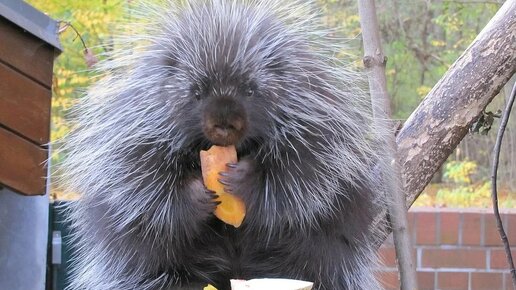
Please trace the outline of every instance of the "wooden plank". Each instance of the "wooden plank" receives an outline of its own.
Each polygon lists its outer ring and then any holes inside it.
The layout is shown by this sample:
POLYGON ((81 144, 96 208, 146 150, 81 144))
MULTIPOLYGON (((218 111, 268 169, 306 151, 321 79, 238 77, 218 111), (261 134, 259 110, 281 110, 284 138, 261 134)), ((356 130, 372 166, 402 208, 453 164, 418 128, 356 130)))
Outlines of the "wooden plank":
POLYGON ((48 151, 28 141, 5 129, 0 127, 0 183, 5 185, 25 195, 41 195, 45 194, 47 169, 46 161, 48 156, 48 151))
POLYGON ((52 82, 52 73, 54 54, 54 48, 31 34, 19 28, 2 17, 0 17, 0 61, 4 62, 12 66, 43 84, 50 89, 52 82))
POLYGON ((49 139, 51 100, 51 91, 14 70, 5 65, 0 62, 0 92, 0 124, 1 124, 25 136, 29 139, 39 144, 48 143, 49 139))

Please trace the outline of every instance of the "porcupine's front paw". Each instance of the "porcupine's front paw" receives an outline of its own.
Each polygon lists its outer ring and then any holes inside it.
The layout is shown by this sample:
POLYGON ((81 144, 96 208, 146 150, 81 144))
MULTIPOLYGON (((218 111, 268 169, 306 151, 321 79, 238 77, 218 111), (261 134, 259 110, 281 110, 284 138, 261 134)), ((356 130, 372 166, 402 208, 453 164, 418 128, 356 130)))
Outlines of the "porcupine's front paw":
POLYGON ((203 181, 199 178, 191 181, 188 187, 188 192, 187 193, 192 202, 193 206, 195 210, 195 214, 202 219, 206 219, 211 217, 216 207, 220 202, 215 200, 219 197, 215 192, 210 190, 205 187, 203 181))
POLYGON ((226 192, 233 194, 242 198, 246 201, 248 200, 247 198, 256 187, 257 182, 258 174, 256 170, 256 162, 251 159, 243 159, 236 163, 231 163, 227 164, 227 171, 219 173, 219 180, 224 186, 226 192))

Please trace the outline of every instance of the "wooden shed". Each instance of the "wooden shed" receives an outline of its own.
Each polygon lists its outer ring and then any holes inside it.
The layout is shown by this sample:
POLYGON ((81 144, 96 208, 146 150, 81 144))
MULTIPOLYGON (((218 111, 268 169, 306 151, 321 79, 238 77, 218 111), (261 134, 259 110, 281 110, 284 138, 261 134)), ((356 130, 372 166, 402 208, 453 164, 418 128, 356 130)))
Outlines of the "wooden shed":
POLYGON ((50 134, 51 91, 53 75, 53 63, 55 58, 61 51, 57 33, 58 23, 26 3, 19 0, 2 0, 0 4, 0 184, 24 195, 42 195, 46 193, 47 161, 49 150, 48 145, 50 134))

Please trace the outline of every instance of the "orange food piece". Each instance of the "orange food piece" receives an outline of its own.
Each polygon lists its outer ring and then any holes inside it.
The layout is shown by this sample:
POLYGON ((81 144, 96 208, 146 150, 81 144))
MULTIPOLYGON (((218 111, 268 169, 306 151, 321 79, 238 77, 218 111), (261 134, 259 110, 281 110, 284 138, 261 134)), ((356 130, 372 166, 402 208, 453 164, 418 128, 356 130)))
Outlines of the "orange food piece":
POLYGON ((246 213, 245 205, 242 199, 224 191, 224 185, 218 181, 220 172, 228 171, 226 164, 229 163, 235 163, 238 161, 235 146, 228 146, 224 147, 215 145, 206 151, 202 150, 200 154, 202 175, 205 186, 210 190, 214 191, 219 196, 216 200, 221 202, 215 209, 214 214, 221 220, 228 224, 238 227, 241 225, 246 213))
POLYGON ((217 290, 217 288, 216 288, 210 284, 207 285, 207 286, 202 289, 205 290, 217 290))

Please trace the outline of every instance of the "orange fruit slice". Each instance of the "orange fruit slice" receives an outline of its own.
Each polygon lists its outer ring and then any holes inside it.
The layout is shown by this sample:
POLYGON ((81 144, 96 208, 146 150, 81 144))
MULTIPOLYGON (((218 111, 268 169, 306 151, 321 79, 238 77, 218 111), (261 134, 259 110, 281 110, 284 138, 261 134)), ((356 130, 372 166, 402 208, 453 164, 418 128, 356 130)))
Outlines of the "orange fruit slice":
POLYGON ((245 203, 238 197, 224 191, 224 185, 218 181, 220 172, 227 171, 228 169, 226 165, 228 163, 234 163, 238 162, 235 146, 217 146, 213 145, 208 151, 202 150, 200 154, 202 175, 205 186, 210 190, 214 191, 219 196, 216 200, 221 202, 216 208, 214 212, 215 216, 226 223, 232 225, 237 228, 241 225, 246 213, 245 203))

